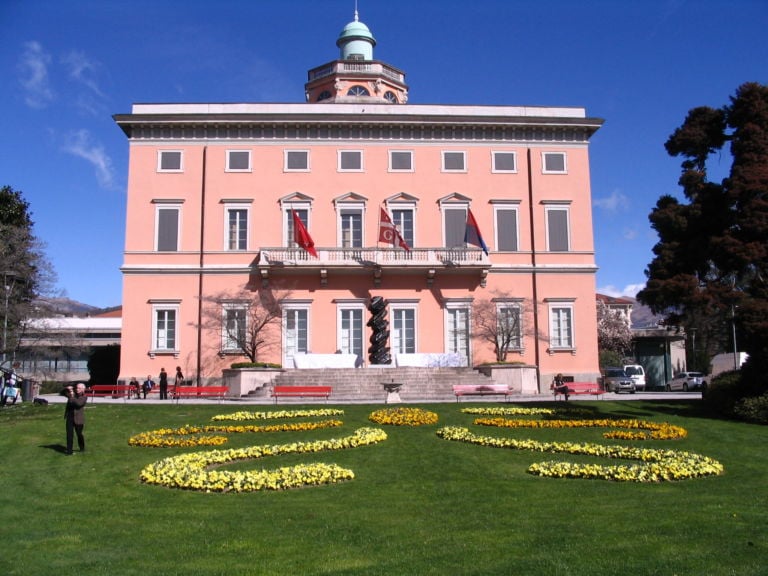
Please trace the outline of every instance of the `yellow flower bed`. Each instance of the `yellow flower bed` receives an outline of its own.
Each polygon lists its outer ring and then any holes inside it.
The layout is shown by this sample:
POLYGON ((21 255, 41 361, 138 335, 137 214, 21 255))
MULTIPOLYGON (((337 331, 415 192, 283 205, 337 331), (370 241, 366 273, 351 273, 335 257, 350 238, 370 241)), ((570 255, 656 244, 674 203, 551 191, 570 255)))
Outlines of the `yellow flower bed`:
POLYGON ((630 419, 602 419, 580 420, 532 420, 493 418, 479 418, 474 421, 476 425, 513 428, 602 428, 606 427, 638 430, 634 432, 615 431, 607 432, 602 435, 607 438, 639 440, 652 439, 677 439, 687 437, 687 432, 684 428, 666 423, 659 423, 630 419))
POLYGON ((471 414, 495 416, 526 415, 555 415, 556 409, 544 408, 503 407, 473 407, 460 409, 462 413, 471 414))
POLYGON ((369 416, 369 420, 376 423, 384 425, 409 426, 417 426, 433 424, 437 423, 439 417, 436 413, 418 408, 398 407, 382 409, 372 412, 369 416))
POLYGON ((316 463, 277 468, 272 470, 242 471, 207 470, 211 467, 225 465, 234 462, 292 453, 309 453, 354 448, 374 444, 384 440, 388 437, 383 430, 372 428, 359 428, 352 435, 340 438, 310 442, 299 442, 277 445, 263 445, 234 450, 216 450, 184 454, 164 459, 146 466, 139 475, 144 483, 183 489, 211 492, 245 492, 263 490, 279 490, 311 485, 329 484, 354 478, 354 472, 334 464, 316 463))
POLYGON ((252 420, 275 419, 284 419, 304 417, 324 417, 344 415, 344 410, 340 409, 312 409, 308 410, 284 410, 264 412, 257 412, 241 411, 230 414, 217 415, 212 417, 211 420, 216 421, 230 420, 237 421, 252 420))
POLYGON ((437 432, 438 437, 448 440, 470 443, 475 445, 542 452, 577 454, 613 459, 638 460, 639 464, 627 465, 614 465, 582 464, 552 461, 532 464, 527 471, 535 475, 560 478, 582 478, 638 482, 653 482, 672 481, 721 474, 724 468, 718 461, 695 453, 669 450, 645 449, 622 446, 607 446, 591 443, 541 442, 529 439, 521 440, 476 435, 466 428, 453 426, 441 428, 437 432))
POLYGON ((186 426, 174 429, 166 428, 140 433, 129 438, 128 442, 130 446, 153 447, 175 447, 214 446, 221 445, 227 442, 227 438, 223 436, 213 436, 209 435, 191 436, 195 434, 217 432, 226 433, 265 432, 296 431, 306 431, 332 427, 339 427, 344 424, 338 420, 327 420, 323 421, 278 424, 258 426, 254 425, 238 426, 214 425, 198 426, 186 426))

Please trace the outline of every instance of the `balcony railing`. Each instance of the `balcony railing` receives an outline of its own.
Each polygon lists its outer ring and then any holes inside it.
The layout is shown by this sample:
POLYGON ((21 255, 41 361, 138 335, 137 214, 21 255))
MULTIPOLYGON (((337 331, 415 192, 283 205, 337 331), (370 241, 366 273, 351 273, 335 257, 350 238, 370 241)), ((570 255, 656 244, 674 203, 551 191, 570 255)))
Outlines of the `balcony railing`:
POLYGON ((404 83, 404 77, 402 73, 396 69, 377 61, 342 61, 340 60, 321 67, 313 69, 308 72, 308 78, 310 82, 317 79, 336 73, 341 74, 380 74, 400 83, 404 83))
POLYGON ((321 285, 326 285, 329 275, 341 273, 370 273, 375 286, 379 286, 383 275, 394 273, 410 272, 424 275, 427 286, 431 286, 437 275, 463 273, 476 274, 480 284, 484 288, 491 264, 487 256, 480 250, 462 248, 416 248, 406 251, 401 249, 363 248, 316 248, 318 258, 312 256, 301 248, 279 247, 266 247, 261 249, 254 271, 261 279, 263 286, 267 286, 273 273, 277 274, 290 271, 302 271, 319 276, 321 285))
POLYGON ((490 267, 489 259, 482 250, 462 248, 414 248, 409 251, 398 249, 366 248, 317 248, 318 259, 311 255, 301 248, 277 247, 265 247, 260 250, 258 267, 269 266, 335 267, 365 267, 370 266, 387 267, 391 266, 406 267, 490 267))

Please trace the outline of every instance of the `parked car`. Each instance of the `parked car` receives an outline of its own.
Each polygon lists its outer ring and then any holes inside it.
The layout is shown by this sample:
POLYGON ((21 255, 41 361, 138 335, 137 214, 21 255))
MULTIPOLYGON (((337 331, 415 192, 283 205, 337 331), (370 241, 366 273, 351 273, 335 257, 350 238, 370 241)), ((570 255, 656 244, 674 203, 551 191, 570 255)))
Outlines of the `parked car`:
POLYGON ((644 370, 642 366, 638 364, 634 364, 632 365, 624 365, 623 367, 626 374, 632 379, 635 384, 636 390, 644 391, 646 387, 646 381, 645 374, 644 370))
POLYGON ((634 394, 636 390, 636 386, 632 379, 627 375, 623 368, 617 367, 608 367, 610 368, 605 368, 602 379, 604 389, 609 392, 614 392, 618 393, 623 392, 627 392, 634 394))
POLYGON ((671 391, 680 390, 684 391, 695 390, 704 390, 707 385, 706 378, 704 374, 700 372, 681 372, 675 376, 671 380, 666 383, 666 390, 671 391))

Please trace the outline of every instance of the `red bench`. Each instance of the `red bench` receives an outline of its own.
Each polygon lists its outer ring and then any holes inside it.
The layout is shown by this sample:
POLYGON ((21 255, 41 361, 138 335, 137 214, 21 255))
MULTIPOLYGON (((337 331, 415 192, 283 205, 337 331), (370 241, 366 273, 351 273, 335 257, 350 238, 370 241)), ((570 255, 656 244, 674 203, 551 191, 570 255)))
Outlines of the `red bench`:
POLYGON ((275 404, 277 404, 277 399, 283 397, 297 397, 301 398, 308 397, 324 397, 327 401, 332 391, 332 386, 274 386, 270 395, 275 399, 275 404))
POLYGON ((85 389, 85 396, 94 399, 97 397, 107 397, 128 399, 129 395, 134 389, 134 387, 129 385, 113 384, 108 385, 93 385, 85 389))
POLYGON ((177 399, 177 401, 184 398, 218 398, 220 403, 226 395, 229 389, 228 386, 184 386, 172 387, 175 389, 171 391, 171 386, 169 386, 169 397, 177 399))
POLYGON ((453 385, 453 393, 455 394, 457 402, 459 402, 459 396, 486 395, 503 395, 506 400, 512 392, 507 385, 495 384, 489 384, 475 385, 464 384, 460 385, 453 385))
MULTIPOLYGON (((565 382, 564 385, 567 386, 569 395, 591 395, 601 397, 605 391, 600 384, 593 382, 565 382)), ((555 399, 559 396, 565 395, 553 387, 553 394, 555 399)))

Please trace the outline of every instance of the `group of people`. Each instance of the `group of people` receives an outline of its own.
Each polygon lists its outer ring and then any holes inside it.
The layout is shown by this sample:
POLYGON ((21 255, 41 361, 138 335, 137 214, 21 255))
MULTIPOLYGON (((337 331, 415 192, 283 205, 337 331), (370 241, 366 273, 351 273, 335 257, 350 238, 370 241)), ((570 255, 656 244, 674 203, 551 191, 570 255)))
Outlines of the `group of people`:
POLYGON ((19 396, 18 377, 14 367, 9 370, 3 368, 0 374, 0 406, 5 406, 8 402, 15 404, 19 396))
MULTIPOLYGON (((140 384, 134 376, 129 383, 132 389, 136 399, 142 398, 146 399, 148 394, 155 386, 155 382, 152 378, 152 375, 147 375, 147 378, 140 384)), ((168 399, 168 375, 164 368, 161 368, 159 375, 159 397, 161 400, 168 399)), ((181 367, 177 366, 174 382, 175 387, 183 386, 185 382, 181 367)))

